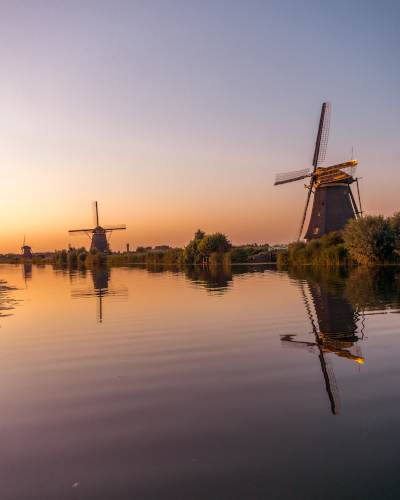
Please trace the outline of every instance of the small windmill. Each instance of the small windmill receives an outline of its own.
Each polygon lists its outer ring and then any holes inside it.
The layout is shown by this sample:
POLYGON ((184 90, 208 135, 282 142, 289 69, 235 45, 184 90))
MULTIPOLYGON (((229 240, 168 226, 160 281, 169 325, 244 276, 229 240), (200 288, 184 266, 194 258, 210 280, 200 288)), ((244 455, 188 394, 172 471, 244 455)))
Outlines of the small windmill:
POLYGON ((29 259, 33 258, 31 251, 32 247, 25 245, 26 235, 24 235, 23 246, 22 244, 21 251, 21 256, 25 259, 29 259))
POLYGON ((113 231, 118 230, 126 230, 126 224, 108 225, 99 226, 98 204, 97 201, 92 202, 93 223, 95 227, 90 229, 69 230, 69 235, 72 236, 86 234, 91 240, 91 244, 90 248, 97 248, 101 252, 105 252, 107 249, 109 240, 113 231))
POLYGON ((308 228, 304 237, 307 241, 311 239, 320 238, 329 232, 342 230, 349 220, 362 215, 360 195, 358 185, 358 179, 354 177, 358 162, 355 160, 324 168, 318 166, 325 161, 329 133, 331 110, 331 101, 322 104, 320 120, 312 165, 314 169, 309 174, 309 168, 292 172, 277 174, 274 186, 309 178, 308 192, 305 206, 295 240, 299 240, 302 234, 311 195, 314 192, 314 199, 312 211, 308 228), (360 210, 358 208, 349 184, 357 182, 360 210))

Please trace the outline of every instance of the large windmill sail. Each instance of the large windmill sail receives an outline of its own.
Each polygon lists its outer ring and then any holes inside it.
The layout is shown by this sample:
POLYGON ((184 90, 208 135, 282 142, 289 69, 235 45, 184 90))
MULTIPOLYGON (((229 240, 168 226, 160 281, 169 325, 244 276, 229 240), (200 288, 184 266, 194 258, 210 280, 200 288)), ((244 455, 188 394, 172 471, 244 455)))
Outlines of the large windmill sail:
POLYGON ((296 171, 284 173, 277 174, 276 176, 274 185, 278 185, 293 182, 299 180, 301 180, 307 177, 310 169, 309 168, 296 171))
POLYGON ((322 107, 318 132, 312 165, 314 166, 314 173, 318 166, 325 161, 325 157, 326 153, 329 135, 330 124, 331 110, 331 102, 330 101, 323 103, 322 107))

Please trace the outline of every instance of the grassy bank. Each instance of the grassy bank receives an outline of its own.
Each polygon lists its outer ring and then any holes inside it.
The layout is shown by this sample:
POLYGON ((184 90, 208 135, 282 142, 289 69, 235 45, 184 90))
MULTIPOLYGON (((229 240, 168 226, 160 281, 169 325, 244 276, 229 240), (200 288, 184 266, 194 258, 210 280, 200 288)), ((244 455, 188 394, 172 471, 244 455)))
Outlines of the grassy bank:
POLYGON ((347 249, 344 243, 344 239, 341 233, 337 232, 333 232, 317 240, 312 240, 307 243, 301 241, 289 244, 288 249, 279 251, 277 259, 278 264, 313 264, 336 265, 350 264, 355 263, 351 258, 347 249))

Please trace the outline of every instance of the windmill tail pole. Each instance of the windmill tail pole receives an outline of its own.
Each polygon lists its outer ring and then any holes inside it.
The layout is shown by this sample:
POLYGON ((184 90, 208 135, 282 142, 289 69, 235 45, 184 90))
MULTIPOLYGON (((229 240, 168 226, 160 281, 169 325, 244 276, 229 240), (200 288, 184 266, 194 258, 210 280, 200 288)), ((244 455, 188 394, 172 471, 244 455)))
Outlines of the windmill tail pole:
POLYGON ((355 200, 349 184, 349 192, 352 204, 353 204, 353 208, 355 212, 356 218, 359 218, 360 216, 360 211, 359 211, 355 200))
POLYGON ((312 178, 311 181, 308 193, 306 202, 301 221, 296 234, 294 241, 296 242, 300 239, 303 229, 306 216, 309 202, 312 191, 313 182, 312 178))
POLYGON ((357 184, 357 188, 359 200, 360 212, 361 216, 361 218, 363 213, 362 209, 360 193, 359 187, 358 178, 356 180, 357 184))

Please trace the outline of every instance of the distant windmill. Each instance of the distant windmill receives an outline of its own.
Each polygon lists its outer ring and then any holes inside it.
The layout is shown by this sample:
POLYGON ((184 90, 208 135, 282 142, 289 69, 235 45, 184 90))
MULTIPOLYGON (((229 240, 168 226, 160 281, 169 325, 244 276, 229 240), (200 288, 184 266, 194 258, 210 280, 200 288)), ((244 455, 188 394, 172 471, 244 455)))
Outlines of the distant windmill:
POLYGON ((29 259, 33 258, 31 251, 31 249, 32 247, 25 245, 26 235, 24 235, 23 246, 22 244, 21 251, 21 256, 24 258, 29 259))
POLYGON ((354 176, 358 162, 355 160, 324 168, 318 166, 325 161, 329 132, 331 111, 331 101, 323 103, 313 160, 313 172, 309 173, 310 168, 282 174, 277 174, 274 186, 309 178, 310 182, 308 189, 307 199, 295 240, 299 240, 302 234, 311 195, 314 192, 314 201, 308 229, 304 237, 307 240, 320 238, 325 234, 343 229, 349 219, 362 215, 360 194, 358 189, 360 208, 359 211, 349 184, 353 183, 358 180, 354 176))
POLYGON ((91 244, 90 248, 97 248, 100 252, 104 252, 107 250, 108 242, 112 232, 115 230, 122 230, 126 229, 126 224, 110 225, 106 225, 100 226, 99 223, 98 206, 97 201, 94 202, 92 202, 93 222, 95 227, 91 229, 70 230, 69 233, 70 236, 85 234, 91 239, 91 244), (107 233, 109 234, 107 238, 107 233))

